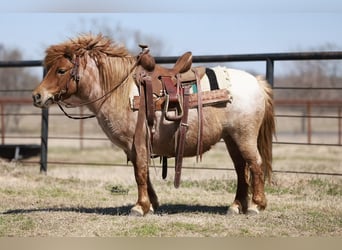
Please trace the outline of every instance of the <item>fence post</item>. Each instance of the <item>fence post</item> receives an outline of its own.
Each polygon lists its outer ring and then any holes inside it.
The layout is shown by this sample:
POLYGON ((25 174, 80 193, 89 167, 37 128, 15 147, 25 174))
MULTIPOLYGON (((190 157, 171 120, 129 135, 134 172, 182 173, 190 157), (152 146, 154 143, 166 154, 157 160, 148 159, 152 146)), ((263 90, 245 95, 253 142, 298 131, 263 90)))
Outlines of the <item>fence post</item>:
MULTIPOLYGON (((48 127, 49 113, 49 109, 45 108, 43 110, 42 108, 41 125, 41 147, 40 166, 40 173, 45 173, 46 175, 47 169, 47 163, 48 143, 48 127)), ((43 73, 43 78, 44 78, 46 74, 46 70, 44 68, 43 73)))
POLYGON ((268 58, 266 60, 266 79, 273 89, 274 85, 274 61, 272 59, 268 58))
POLYGON ((42 109, 42 113, 41 130, 41 147, 40 172, 42 173, 46 173, 47 171, 47 160, 48 142, 48 120, 49 110, 47 109, 42 109))

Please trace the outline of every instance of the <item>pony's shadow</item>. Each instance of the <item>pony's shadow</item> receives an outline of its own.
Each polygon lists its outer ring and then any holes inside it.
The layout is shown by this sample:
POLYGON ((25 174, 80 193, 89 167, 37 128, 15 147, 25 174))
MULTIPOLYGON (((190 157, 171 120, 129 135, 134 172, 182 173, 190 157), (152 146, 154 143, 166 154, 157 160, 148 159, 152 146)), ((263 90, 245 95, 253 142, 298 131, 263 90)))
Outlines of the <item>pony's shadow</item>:
MULTIPOLYGON (((129 216, 132 205, 127 206, 111 207, 106 208, 98 207, 93 208, 79 207, 57 207, 45 208, 23 209, 18 209, 8 210, 1 213, 2 214, 23 214, 39 212, 71 212, 91 214, 111 215, 116 216, 129 216)), ((175 204, 164 204, 159 207, 155 214, 160 215, 172 214, 191 213, 197 213, 218 214, 223 215, 227 213, 228 207, 226 206, 215 206, 197 205, 175 204)))

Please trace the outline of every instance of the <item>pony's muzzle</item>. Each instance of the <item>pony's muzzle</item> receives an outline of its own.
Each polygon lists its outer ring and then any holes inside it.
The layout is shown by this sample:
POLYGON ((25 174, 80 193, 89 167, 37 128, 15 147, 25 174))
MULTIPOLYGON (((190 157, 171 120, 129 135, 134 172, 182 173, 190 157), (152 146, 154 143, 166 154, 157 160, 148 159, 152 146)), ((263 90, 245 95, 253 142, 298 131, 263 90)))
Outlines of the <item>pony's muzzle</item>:
POLYGON ((53 96, 47 96, 45 99, 40 93, 36 93, 34 92, 32 96, 33 100, 33 104, 35 107, 42 108, 46 108, 51 104, 55 101, 53 101, 53 96))

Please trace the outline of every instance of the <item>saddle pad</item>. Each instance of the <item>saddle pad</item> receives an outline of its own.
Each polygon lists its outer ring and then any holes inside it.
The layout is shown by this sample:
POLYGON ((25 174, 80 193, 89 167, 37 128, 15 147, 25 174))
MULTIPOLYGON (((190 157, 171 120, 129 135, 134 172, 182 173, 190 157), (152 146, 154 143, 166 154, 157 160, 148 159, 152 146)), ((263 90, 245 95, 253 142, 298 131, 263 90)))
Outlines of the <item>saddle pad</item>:
MULTIPOLYGON (((203 91, 210 91, 218 89, 227 89, 229 90, 231 86, 229 74, 228 69, 224 67, 218 66, 208 69, 207 67, 206 72, 206 74, 202 77, 200 83, 202 92, 203 91)), ((197 93, 197 87, 195 83, 190 90, 190 93, 197 93)))

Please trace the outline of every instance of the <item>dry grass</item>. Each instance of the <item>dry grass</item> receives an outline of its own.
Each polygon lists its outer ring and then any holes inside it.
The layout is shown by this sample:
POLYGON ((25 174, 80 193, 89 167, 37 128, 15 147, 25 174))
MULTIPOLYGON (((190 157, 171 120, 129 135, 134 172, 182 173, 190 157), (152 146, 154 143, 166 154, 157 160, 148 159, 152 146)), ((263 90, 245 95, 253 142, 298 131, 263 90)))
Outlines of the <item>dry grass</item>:
MULTIPOLYGON (((248 216, 242 215, 231 217, 226 215, 227 208, 234 197, 236 185, 234 171, 216 171, 187 169, 183 171, 183 181, 179 190, 173 187, 173 174, 171 170, 166 181, 161 180, 161 172, 159 168, 152 169, 151 176, 160 200, 161 206, 156 214, 138 218, 128 216, 129 210, 136 200, 137 194, 132 167, 76 166, 49 166, 47 176, 38 173, 38 166, 24 166, 20 164, 0 162, 0 236, 180 236, 315 236, 342 236, 342 178, 335 176, 322 176, 291 174, 275 174, 274 183, 266 187, 269 204, 268 208, 258 216, 248 216)), ((333 172, 340 171, 342 159, 341 148, 290 146, 275 145, 274 150, 274 168, 279 170, 286 169, 333 172)), ((66 159, 70 161, 77 160, 124 163, 126 157, 120 152, 102 148, 89 148, 82 151, 72 148, 65 149, 56 147, 49 151, 49 160, 66 159)), ((218 145, 209 153, 204 156, 204 162, 199 166, 233 167, 225 152, 223 145, 218 145), (228 162, 224 166, 220 166, 222 162, 228 162)), ((186 160, 186 166, 195 166, 195 159, 186 160)))

